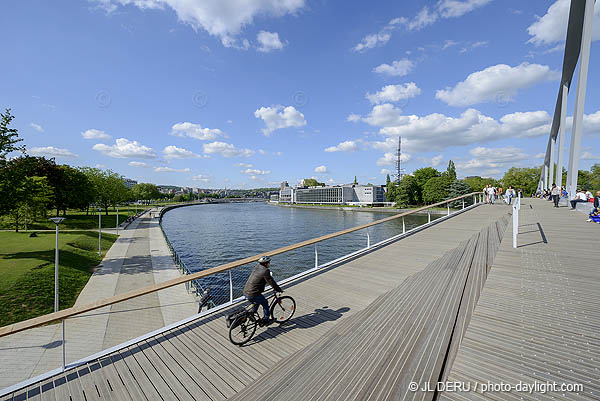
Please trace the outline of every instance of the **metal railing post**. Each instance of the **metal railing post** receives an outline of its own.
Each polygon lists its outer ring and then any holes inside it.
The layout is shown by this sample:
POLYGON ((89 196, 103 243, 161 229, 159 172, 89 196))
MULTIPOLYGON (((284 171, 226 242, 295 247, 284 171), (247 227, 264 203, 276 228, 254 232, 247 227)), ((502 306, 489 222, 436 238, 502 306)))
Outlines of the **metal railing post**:
POLYGON ((518 198, 517 200, 513 205, 513 248, 517 248, 517 244, 518 224, 518 210, 519 212, 518 205, 518 198))
POLYGON ((402 229, 403 235, 406 231, 405 220, 403 216, 402 218, 402 229))
POLYGON ((368 232, 367 235, 367 248, 370 248, 370 236, 368 232))
POLYGON ((317 247, 315 244, 315 268, 318 268, 318 254, 317 247))
POLYGON ((229 278, 230 296, 230 302, 233 302, 233 291, 232 274, 230 269, 229 271, 229 278))
POLYGON ((465 201, 463 197, 462 202, 462 209, 466 208, 465 207, 465 201))
POLYGON ((450 211, 449 202, 447 205, 447 215, 450 215, 450 211))
POLYGON ((429 210, 428 211, 428 223, 432 222, 431 221, 431 214, 429 210))
POLYGON ((63 319, 62 322, 62 366, 63 372, 66 368, 66 349, 65 330, 65 319, 63 319))
POLYGON ((118 224, 119 218, 119 213, 118 204, 116 207, 117 212, 116 217, 116 232, 118 236, 119 222, 118 224))

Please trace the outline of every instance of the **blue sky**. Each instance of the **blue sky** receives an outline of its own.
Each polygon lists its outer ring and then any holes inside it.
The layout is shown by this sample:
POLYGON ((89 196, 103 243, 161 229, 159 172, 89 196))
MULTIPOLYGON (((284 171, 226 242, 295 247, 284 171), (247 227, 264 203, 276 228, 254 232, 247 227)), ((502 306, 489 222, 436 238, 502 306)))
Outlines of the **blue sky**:
MULTIPOLYGON (((106 168, 142 182, 209 188, 247 188, 278 185, 283 179, 292 183, 309 176, 331 183, 363 182, 384 183, 387 171, 394 172, 394 151, 401 134, 407 172, 430 164, 444 170, 450 158, 456 162, 459 176, 478 175, 501 177, 508 167, 541 165, 558 90, 569 0, 527 2, 508 0, 374 1, 276 0, 120 0, 58 1, 6 0, 0 6, 0 33, 4 40, 0 77, 0 108, 10 107, 16 117, 14 121, 31 154, 55 157, 58 163, 106 168)), ((592 42, 580 169, 600 161, 600 77, 595 73, 600 62, 598 41, 592 42)), ((600 39, 600 4, 596 4, 593 39, 600 39)), ((572 114, 577 81, 576 77, 570 90, 568 113, 572 114)))

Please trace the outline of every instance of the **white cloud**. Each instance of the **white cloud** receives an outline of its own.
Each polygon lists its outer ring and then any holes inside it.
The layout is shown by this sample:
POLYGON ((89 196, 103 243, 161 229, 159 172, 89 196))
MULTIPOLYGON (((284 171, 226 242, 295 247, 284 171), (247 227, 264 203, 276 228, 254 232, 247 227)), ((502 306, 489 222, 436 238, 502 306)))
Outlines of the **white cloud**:
POLYGON ((544 159, 545 157, 545 153, 543 152, 539 153, 538 153, 533 157, 536 159, 544 159))
POLYGON ((351 152, 359 150, 359 147, 356 141, 345 141, 340 143, 336 146, 332 146, 325 149, 325 152, 351 152))
POLYGON ((45 131, 44 130, 42 126, 38 124, 31 122, 30 125, 33 129, 41 133, 45 131))
POLYGON ((247 168, 252 168, 253 166, 252 164, 246 163, 236 163, 235 166, 247 168))
POLYGON ((240 45, 236 37, 245 26, 251 25, 257 16, 267 16, 278 17, 289 14, 294 14, 306 5, 304 0, 230 0, 226 2, 220 0, 95 0, 108 12, 116 11, 118 5, 134 5, 142 9, 161 9, 172 8, 181 22, 188 24, 195 30, 203 29, 211 35, 219 37, 223 45, 227 47, 236 47, 244 49, 250 47, 247 39, 242 40, 240 45))
MULTIPOLYGON (((527 31, 531 37, 528 42, 537 45, 548 45, 557 42, 565 41, 567 29, 570 4, 570 0, 558 0, 549 7, 545 15, 538 17, 537 21, 528 27, 527 31)), ((596 40, 600 39, 600 3, 596 1, 594 12, 594 19, 592 27, 592 39, 596 40)))
POLYGON ((171 172, 186 173, 191 171, 191 169, 189 168, 178 169, 169 167, 155 167, 154 170, 154 172, 171 172))
POLYGON ((450 18, 459 17, 467 13, 472 11, 477 8, 484 6, 492 0, 467 0, 463 1, 455 0, 443 0, 438 3, 437 7, 440 14, 442 18, 450 18))
POLYGON ((103 144, 97 144, 93 146, 93 149, 113 158, 132 158, 155 159, 156 155, 155 151, 151 148, 143 145, 136 141, 130 141, 125 138, 117 138, 114 145, 111 146, 103 144))
POLYGON ((390 76, 404 76, 410 73, 414 69, 415 65, 411 60, 405 58, 400 60, 394 61, 390 64, 382 64, 374 68, 373 72, 390 76))
POLYGON ((283 154, 283 152, 279 151, 275 152, 273 152, 273 155, 276 156, 282 156, 283 154))
POLYGON ((443 155, 440 154, 440 155, 435 156, 430 159, 429 162, 432 167, 436 167, 440 165, 443 160, 443 155))
POLYGON ((384 168, 382 170, 381 168, 380 174, 382 175, 386 175, 390 174, 391 176, 392 172, 392 171, 388 169, 384 168))
POLYGON ((442 50, 446 50, 446 49, 454 46, 458 44, 459 43, 453 40, 446 40, 443 46, 442 45, 442 50))
POLYGON ((357 52, 361 52, 379 46, 386 44, 391 38, 391 34, 387 32, 381 32, 374 34, 370 34, 364 37, 361 42, 356 45, 353 50, 357 52))
POLYGON ((544 135, 544 134, 549 135, 550 131, 551 116, 545 111, 536 111, 532 112, 517 112, 505 115, 499 119, 505 132, 510 132, 511 136, 524 137, 530 137, 544 135))
POLYGON ((97 164, 96 163, 95 168, 103 169, 106 168, 106 165, 102 164, 97 164))
POLYGON ((405 100, 420 95, 421 91, 414 82, 410 82, 403 85, 388 85, 383 87, 380 91, 373 94, 367 93, 365 97, 373 104, 380 104, 386 102, 397 102, 401 100, 405 100))
POLYGON ((242 172, 241 173, 249 175, 255 175, 253 176, 260 175, 266 175, 271 173, 271 171, 269 170, 265 170, 253 169, 249 168, 245 170, 240 171, 242 172))
POLYGON ((260 31, 257 36, 257 40, 259 43, 259 47, 256 49, 261 52, 270 52, 270 51, 283 49, 284 45, 279 38, 279 33, 275 32, 260 31))
POLYGON ((360 115, 356 114, 352 113, 354 114, 350 114, 347 118, 347 121, 352 122, 357 122, 361 120, 361 119, 360 115))
POLYGON ((423 28, 436 22, 440 15, 433 11, 432 13, 426 5, 414 18, 407 23, 407 27, 409 31, 415 30, 419 30, 423 28))
POLYGON ((315 173, 325 174, 328 173, 328 168, 326 166, 322 165, 317 167, 314 170, 315 173))
POLYGON ((82 137, 85 139, 93 139, 106 140, 111 139, 111 136, 107 134, 103 131, 95 129, 89 129, 81 133, 82 137))
POLYGON ((461 54, 465 53, 471 50, 475 49, 479 47, 484 47, 488 45, 490 43, 487 41, 478 41, 474 42, 467 47, 462 48, 460 51, 461 54))
POLYGON ((274 131, 278 129, 290 127, 301 127, 307 124, 303 114, 301 113, 292 106, 285 107, 280 105, 269 107, 262 107, 256 110, 254 114, 256 118, 260 118, 266 123, 266 128, 262 130, 263 134, 267 136, 274 131))
POLYGON ((550 67, 536 64, 523 63, 514 67, 503 64, 499 64, 470 74, 464 81, 460 82, 453 88, 448 87, 443 90, 438 90, 435 97, 452 106, 466 106, 491 101, 510 101, 517 94, 517 90, 528 87, 543 81, 558 79, 560 75, 558 71, 552 71, 550 67))
POLYGON ((192 177, 192 180, 195 181, 206 183, 210 182, 210 177, 203 175, 199 174, 201 175, 196 175, 192 177))
POLYGON ((163 153, 166 154, 164 158, 168 160, 171 159, 198 158, 203 157, 203 156, 196 154, 189 150, 172 145, 169 145, 163 149, 163 153))
POLYGON ((128 165, 134 167, 141 167, 146 168, 150 167, 147 163, 143 162, 135 161, 132 161, 128 162, 128 165))
POLYGON ((205 140, 205 141, 218 139, 216 138, 220 136, 223 137, 228 137, 219 129, 202 128, 201 124, 196 124, 188 122, 181 123, 177 123, 173 125, 171 130, 170 135, 181 137, 188 137, 200 140, 205 140))
MULTIPOLYGON (((379 166, 388 166, 386 165, 394 166, 396 165, 397 157, 395 153, 391 152, 386 152, 383 157, 377 160, 376 164, 379 166)), ((407 162, 411 160, 412 159, 412 155, 403 152, 401 156, 401 162, 407 162)))
POLYGON ((58 148, 51 146, 44 147, 33 147, 28 149, 28 153, 33 156, 61 157, 68 158, 76 158, 79 156, 73 153, 67 149, 63 148, 58 148))
POLYGON ((387 104, 375 105, 369 115, 361 119, 368 124, 374 126, 384 126, 382 127, 391 126, 402 125, 408 123, 411 117, 407 116, 403 116, 400 109, 395 107, 391 104, 385 103, 387 104))
POLYGON ((500 171, 508 167, 512 167, 519 164, 519 162, 530 159, 532 157, 519 148, 510 146, 499 148, 488 148, 479 146, 470 150, 469 152, 473 158, 466 161, 458 161, 455 163, 457 170, 463 174, 466 174, 471 172, 480 175, 492 175, 499 174, 500 171))
POLYGON ((203 145, 203 149, 204 153, 209 154, 219 154, 223 156, 228 158, 238 156, 251 157, 255 152, 249 149, 238 149, 232 144, 227 143, 223 142, 211 142, 203 145))
POLYGON ((587 151, 585 152, 583 152, 580 157, 581 160, 596 160, 596 161, 600 160, 600 155, 593 155, 591 152, 587 151))

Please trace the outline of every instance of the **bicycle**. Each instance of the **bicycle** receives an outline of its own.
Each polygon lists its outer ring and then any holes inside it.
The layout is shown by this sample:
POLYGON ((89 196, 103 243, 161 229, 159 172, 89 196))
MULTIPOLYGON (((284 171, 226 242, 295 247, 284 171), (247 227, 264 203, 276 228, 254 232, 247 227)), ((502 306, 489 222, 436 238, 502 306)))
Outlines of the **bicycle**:
MULTIPOLYGON (((255 333, 257 326, 263 327, 262 319, 258 313, 258 304, 251 303, 242 310, 229 316, 228 318, 229 334, 229 338, 232 343, 236 345, 242 345, 248 342, 252 338, 255 333)), ((295 300, 289 296, 279 296, 275 293, 269 306, 271 320, 281 324, 289 321, 295 312, 296 306, 295 300)))

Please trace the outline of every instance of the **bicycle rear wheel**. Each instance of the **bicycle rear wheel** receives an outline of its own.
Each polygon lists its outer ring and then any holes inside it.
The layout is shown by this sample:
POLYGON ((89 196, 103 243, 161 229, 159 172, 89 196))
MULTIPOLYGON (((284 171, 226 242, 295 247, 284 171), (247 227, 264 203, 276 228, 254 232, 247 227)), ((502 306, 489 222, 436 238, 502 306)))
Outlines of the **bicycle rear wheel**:
POLYGON ((277 299, 279 300, 273 304, 270 314, 272 319, 281 324, 287 322, 293 315, 295 311, 296 307, 295 301, 292 297, 288 296, 283 296, 277 299))
POLYGON ((246 343, 251 339, 255 332, 258 324, 256 320, 246 315, 240 317, 234 321, 229 329, 229 338, 232 343, 236 345, 242 345, 246 343))

